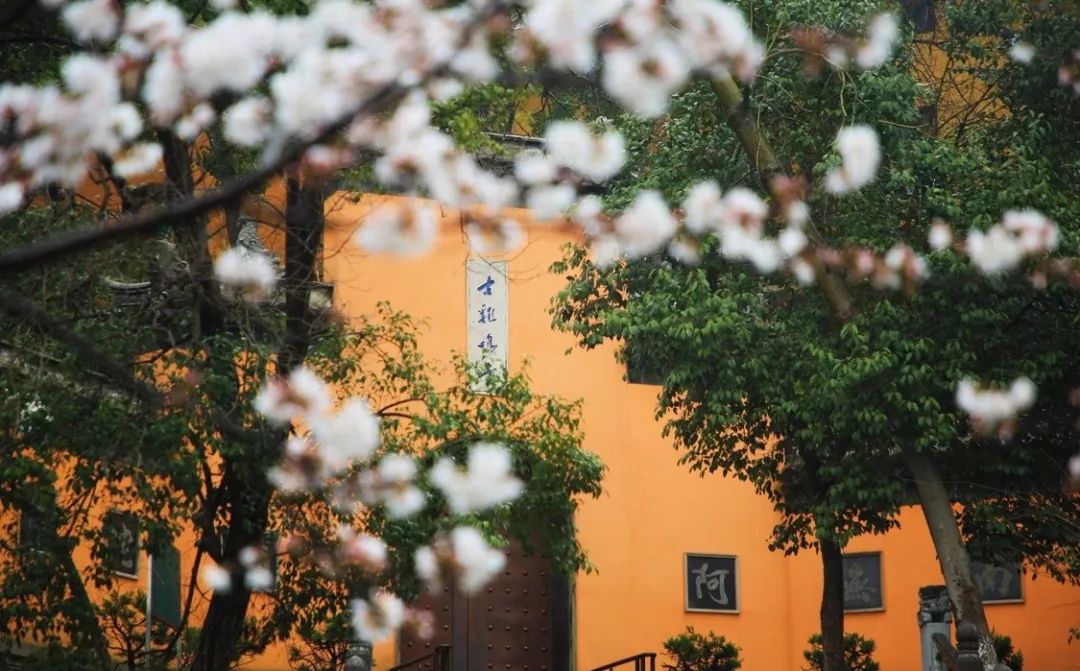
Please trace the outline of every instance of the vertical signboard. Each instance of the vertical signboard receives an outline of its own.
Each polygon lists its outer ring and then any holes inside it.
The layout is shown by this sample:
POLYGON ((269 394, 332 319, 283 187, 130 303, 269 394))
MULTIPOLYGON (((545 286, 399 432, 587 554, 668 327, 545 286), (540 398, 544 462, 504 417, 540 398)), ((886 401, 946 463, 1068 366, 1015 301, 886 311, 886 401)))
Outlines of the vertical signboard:
POLYGON ((508 310, 506 262, 469 258, 467 262, 466 284, 467 298, 467 359, 479 372, 472 384, 472 391, 484 393, 489 392, 492 386, 490 377, 504 375, 508 364, 508 310))

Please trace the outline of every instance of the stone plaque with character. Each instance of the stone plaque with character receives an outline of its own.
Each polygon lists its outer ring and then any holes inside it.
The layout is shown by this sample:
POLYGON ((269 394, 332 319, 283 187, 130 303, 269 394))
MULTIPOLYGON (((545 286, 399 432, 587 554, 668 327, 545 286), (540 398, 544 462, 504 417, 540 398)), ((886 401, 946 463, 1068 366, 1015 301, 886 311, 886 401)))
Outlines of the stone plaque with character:
POLYGON ((739 613, 738 571, 737 557, 730 555, 721 555, 686 553, 684 561, 685 595, 685 611, 696 612, 739 613))

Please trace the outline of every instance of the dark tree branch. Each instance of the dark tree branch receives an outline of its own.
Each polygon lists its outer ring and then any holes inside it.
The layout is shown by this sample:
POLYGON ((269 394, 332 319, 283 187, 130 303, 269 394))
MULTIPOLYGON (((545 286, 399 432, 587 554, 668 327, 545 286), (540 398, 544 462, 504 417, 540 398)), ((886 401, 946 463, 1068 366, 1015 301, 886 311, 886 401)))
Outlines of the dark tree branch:
MULTIPOLYGON (((168 206, 156 208, 140 214, 122 217, 113 223, 74 230, 0 254, 0 276, 21 271, 124 239, 148 234, 163 226, 192 226, 200 215, 236 202, 287 166, 299 160, 310 146, 324 142, 349 126, 354 119, 374 114, 397 101, 412 88, 395 82, 382 87, 354 110, 327 126, 308 140, 290 143, 275 159, 264 162, 260 168, 200 195, 190 195, 168 206)), ((443 66, 431 71, 426 78, 437 76, 447 68, 443 66)))
POLYGON ((158 390, 135 377, 131 370, 117 363, 108 355, 69 325, 55 318, 37 304, 14 292, 0 288, 0 309, 15 317, 26 319, 42 330, 69 347, 89 369, 107 377, 112 383, 128 394, 152 407, 160 407, 164 398, 158 390))
MULTIPOLYGON (((159 409, 166 406, 167 398, 155 387, 141 380, 129 369, 115 362, 112 357, 79 333, 68 324, 55 318, 37 304, 12 291, 0 289, 0 309, 13 316, 28 320, 40 329, 70 348, 87 368, 105 377, 119 389, 145 404, 151 409, 159 409)), ((213 408, 208 408, 208 417, 211 423, 226 436, 241 443, 250 443, 259 432, 255 429, 249 430, 213 408)))

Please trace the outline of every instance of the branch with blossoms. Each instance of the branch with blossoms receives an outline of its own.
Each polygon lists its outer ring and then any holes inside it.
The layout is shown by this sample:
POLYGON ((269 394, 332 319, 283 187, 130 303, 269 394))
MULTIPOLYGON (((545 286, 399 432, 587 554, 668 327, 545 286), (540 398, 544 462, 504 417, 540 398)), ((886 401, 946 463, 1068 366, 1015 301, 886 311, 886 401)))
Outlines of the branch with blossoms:
MULTIPOLYGON (((510 452, 500 444, 478 443, 470 447, 465 468, 460 468, 448 457, 440 457, 425 474, 414 456, 394 452, 375 458, 380 446, 380 420, 365 401, 353 397, 334 409, 328 385, 307 368, 297 368, 288 377, 271 380, 256 398, 255 409, 271 422, 282 427, 293 423, 309 427, 309 433, 289 438, 282 462, 269 473, 270 480, 284 496, 304 494, 329 500, 337 510, 353 510, 359 504, 367 508, 381 507, 390 520, 404 520, 419 514, 428 503, 420 485, 422 479, 445 498, 452 519, 462 519, 507 503, 521 496, 524 483, 513 474, 510 452)), ((459 523, 415 551, 416 574, 431 591, 436 591, 450 578, 465 593, 474 593, 502 569, 506 555, 491 546, 483 534, 471 524, 459 523)), ((387 568, 389 549, 383 539, 342 524, 337 531, 337 546, 318 552, 320 564, 332 574, 350 567, 377 583, 376 577, 387 568)), ((352 602, 352 620, 358 636, 371 642, 385 639, 408 621, 418 624, 420 615, 407 609, 400 598, 383 588, 352 602)), ((229 591, 238 580, 249 589, 263 588, 270 579, 265 552, 254 546, 244 549, 235 562, 208 565, 202 576, 217 591, 229 591)), ((299 555, 311 550, 311 541, 296 533, 283 539, 284 551, 299 555)))
MULTIPOLYGON (((831 249, 817 233, 805 195, 812 186, 787 177, 750 120, 735 80, 750 81, 767 55, 738 8, 715 0, 670 0, 666 2, 531 0, 513 3, 479 0, 450 7, 431 7, 418 0, 381 0, 370 4, 323 0, 304 17, 235 11, 219 0, 217 17, 199 27, 188 26, 178 8, 162 0, 125 6, 115 0, 49 0, 74 38, 89 49, 64 61, 60 86, 0 85, 0 121, 6 133, 0 152, 0 214, 18 210, 50 184, 77 190, 92 166, 87 157, 101 155, 116 180, 135 179, 154 169, 164 155, 151 130, 192 141, 218 124, 229 144, 260 152, 259 168, 212 190, 99 227, 78 230, 0 254, 0 273, 9 274, 163 226, 198 226, 200 214, 231 205, 285 169, 325 174, 349 165, 359 153, 375 150, 374 173, 382 184, 459 209, 473 249, 483 252, 519 247, 525 236, 505 210, 522 203, 542 218, 564 218, 585 231, 598 266, 665 252, 683 263, 698 263, 706 236, 717 238, 719 256, 766 273, 788 273, 802 284, 819 284, 840 322, 850 319, 856 309, 849 283, 866 279, 879 289, 913 288, 928 275, 925 258, 903 243, 880 255, 865 249, 831 249), (546 130, 544 151, 519 155, 512 178, 494 175, 432 124, 432 104, 500 76, 500 56, 517 67, 588 75, 599 67, 602 89, 631 112, 649 118, 664 114, 670 97, 696 78, 713 82, 731 123, 772 196, 770 202, 750 190, 704 181, 692 187, 680 209, 673 210, 656 191, 644 191, 620 215, 607 214, 599 197, 581 194, 579 184, 613 179, 626 163, 625 139, 616 132, 595 133, 576 121, 553 124, 546 130), (511 19, 510 8, 522 11, 519 26, 511 19)), ((309 426, 311 435, 292 438, 272 478, 281 491, 304 488, 407 516, 419 505, 418 465, 402 456, 371 461, 378 444, 378 421, 363 400, 354 399, 332 412, 324 384, 299 367, 268 383, 257 408, 272 421, 309 426), (340 476, 355 463, 362 466, 356 478, 340 476)), ((978 270, 994 275, 1055 250, 1058 226, 1035 211, 1006 211, 1000 225, 953 245, 948 229, 934 225, 930 245, 965 253, 978 270)), ((521 493, 501 447, 474 446, 466 472, 444 464, 425 475, 459 513, 487 509, 521 493), (482 491, 502 492, 485 500, 482 491)), ((418 200, 376 209, 356 234, 356 243, 374 253, 419 254, 431 249, 439 227, 433 209, 418 200)), ((835 36, 804 29, 797 39, 815 67, 873 69, 888 61, 899 32, 894 16, 872 17, 866 36, 835 36)), ((465 525, 434 541, 415 561, 421 578, 434 585, 444 572, 457 572, 461 586, 479 587, 503 561, 476 530, 465 525)), ((838 132, 832 166, 817 188, 839 197, 872 183, 882 159, 877 133, 868 126, 850 126, 838 132)), ((277 271, 265 258, 229 252, 216 259, 216 279, 250 297, 265 295, 277 283, 277 271)), ((405 619, 405 607, 395 595, 380 592, 353 604, 354 625, 364 639, 382 639, 405 619)), ((250 589, 266 581, 263 559, 255 549, 242 553, 237 566, 210 568, 209 579, 222 591, 242 579, 250 589)), ((342 559, 377 566, 386 556, 381 540, 341 532, 342 559)), ((974 389, 964 391, 961 408, 991 409, 995 425, 1003 425, 1028 397, 981 400, 974 389)), ((1043 275, 1073 275, 1069 266, 1047 261, 1043 275)))

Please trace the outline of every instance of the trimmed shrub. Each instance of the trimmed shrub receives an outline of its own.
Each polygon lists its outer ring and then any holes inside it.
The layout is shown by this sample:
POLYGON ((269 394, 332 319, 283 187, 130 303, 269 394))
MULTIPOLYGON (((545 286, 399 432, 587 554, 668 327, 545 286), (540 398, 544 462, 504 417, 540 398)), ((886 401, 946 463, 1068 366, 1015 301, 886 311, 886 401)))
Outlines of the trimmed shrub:
MULTIPOLYGON (((876 646, 872 639, 865 638, 856 633, 847 633, 844 637, 844 653, 847 671, 879 671, 879 664, 871 658, 876 646)), ((823 671, 824 663, 823 640, 821 634, 815 634, 809 638, 810 649, 802 654, 809 665, 805 671, 823 671)))
POLYGON ((663 664, 663 668, 669 671, 734 671, 740 668, 742 663, 739 657, 740 648, 723 637, 710 632, 706 636, 697 632, 692 627, 688 627, 685 633, 670 638, 663 643, 666 654, 672 659, 673 664, 663 664))

